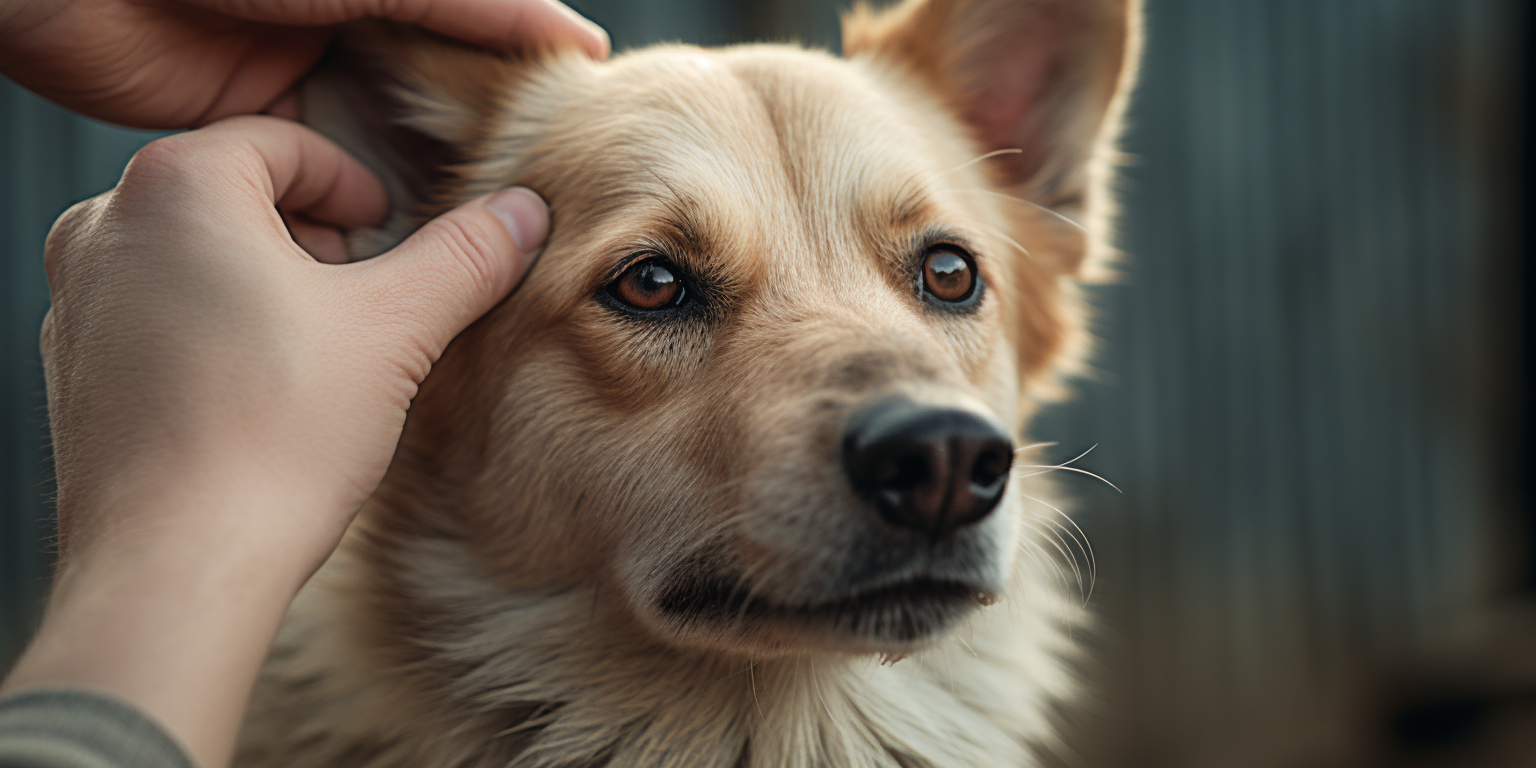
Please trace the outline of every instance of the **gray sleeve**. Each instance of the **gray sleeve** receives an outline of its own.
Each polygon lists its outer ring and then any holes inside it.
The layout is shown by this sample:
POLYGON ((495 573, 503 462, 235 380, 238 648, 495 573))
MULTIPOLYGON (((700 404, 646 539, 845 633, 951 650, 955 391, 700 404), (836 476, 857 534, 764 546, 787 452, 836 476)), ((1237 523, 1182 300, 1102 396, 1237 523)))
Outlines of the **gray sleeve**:
POLYGON ((39 689, 0 697, 0 768, 195 768, 191 762, 169 735, 142 713, 122 702, 103 695, 75 689, 39 689))

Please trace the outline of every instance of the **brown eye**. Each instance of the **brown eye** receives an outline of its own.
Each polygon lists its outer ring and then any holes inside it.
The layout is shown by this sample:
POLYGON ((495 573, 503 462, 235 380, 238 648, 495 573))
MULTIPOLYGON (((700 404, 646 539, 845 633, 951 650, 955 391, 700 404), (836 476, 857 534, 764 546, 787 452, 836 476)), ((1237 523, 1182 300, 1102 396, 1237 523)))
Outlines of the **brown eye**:
POLYGON ((648 259, 629 267, 609 289, 610 294, 622 303, 639 310, 657 310, 679 305, 683 300, 685 293, 682 283, 670 265, 659 259, 648 259))
POLYGON ((960 302, 970 297, 973 293, 976 281, 975 271, 969 259, 950 249, 940 247, 932 250, 925 257, 923 271, 923 289, 936 299, 946 302, 960 302))

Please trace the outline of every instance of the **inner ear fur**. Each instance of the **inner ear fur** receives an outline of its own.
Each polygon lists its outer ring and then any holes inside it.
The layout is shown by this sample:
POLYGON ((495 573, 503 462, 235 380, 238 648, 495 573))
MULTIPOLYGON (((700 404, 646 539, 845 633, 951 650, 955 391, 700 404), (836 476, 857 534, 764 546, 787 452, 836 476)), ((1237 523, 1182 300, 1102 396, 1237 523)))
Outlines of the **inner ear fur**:
POLYGON ((300 88, 300 120, 345 148, 383 182, 390 197, 390 215, 382 227, 348 233, 348 249, 353 260, 368 258, 394 246, 427 219, 441 211, 452 190, 456 167, 472 159, 466 152, 478 145, 503 107, 521 68, 520 60, 482 50, 408 26, 382 21, 366 21, 343 25, 323 59, 300 88))
POLYGON ((1077 274, 1096 244, 1082 234, 1079 223, 1095 234, 1105 231, 1109 211, 1106 187, 1125 101, 1132 84, 1140 43, 1140 0, 907 0, 878 12, 862 1, 843 17, 844 55, 881 57, 914 73, 969 129, 981 152, 999 152, 984 163, 996 184, 1019 198, 1051 211, 1025 211, 1021 227, 1045 232, 1060 245, 1079 244, 1074 251, 1055 253, 1050 261, 1064 273, 1077 274))

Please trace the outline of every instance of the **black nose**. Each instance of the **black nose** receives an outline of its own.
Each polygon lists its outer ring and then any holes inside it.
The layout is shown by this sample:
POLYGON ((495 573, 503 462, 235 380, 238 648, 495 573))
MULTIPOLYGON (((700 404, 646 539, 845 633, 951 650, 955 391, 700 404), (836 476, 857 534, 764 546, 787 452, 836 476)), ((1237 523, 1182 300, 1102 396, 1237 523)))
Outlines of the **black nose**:
POLYGON ((862 407, 849 419, 843 433, 843 466, 854 488, 871 501, 889 523, 941 538, 988 515, 1003 496, 1013 456, 1013 444, 1001 429, 989 421, 964 410, 920 405, 905 398, 888 398, 862 407))

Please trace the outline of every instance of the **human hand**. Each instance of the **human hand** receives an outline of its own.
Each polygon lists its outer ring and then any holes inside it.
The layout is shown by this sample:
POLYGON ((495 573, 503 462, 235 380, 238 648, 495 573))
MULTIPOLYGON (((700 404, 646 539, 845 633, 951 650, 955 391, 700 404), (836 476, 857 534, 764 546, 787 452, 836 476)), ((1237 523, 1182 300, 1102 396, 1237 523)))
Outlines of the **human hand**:
POLYGON ((227 116, 271 111, 321 54, 336 23, 370 16, 413 23, 464 41, 499 50, 531 45, 575 44, 594 57, 606 56, 609 44, 606 33, 556 0, 18 0, 0 5, 0 72, 31 90, 70 109, 106 121, 142 128, 183 128, 207 124, 227 116))
POLYGON ((511 189, 472 201, 430 222, 389 253, 355 264, 321 264, 291 239, 282 216, 309 222, 299 230, 316 251, 340 243, 335 228, 376 224, 387 213, 384 189, 353 158, 311 130, 279 118, 246 116, 156 141, 134 156, 116 189, 71 208, 49 234, 45 259, 54 306, 44 324, 43 346, 57 474, 61 561, 45 623, 6 685, 70 684, 108 690, 157 717, 204 767, 226 763, 249 689, 290 599, 336 546, 357 509, 383 477, 417 386, 453 336, 509 292, 528 267, 549 226, 545 204, 527 189, 511 189))
MULTIPOLYGON (((451 338, 506 294, 522 275, 547 228, 547 208, 534 193, 515 189, 467 205, 430 223, 390 253, 358 264, 321 264, 292 239, 281 214, 306 223, 297 230, 316 252, 340 247, 338 228, 378 224, 388 205, 381 185, 345 152, 309 129, 277 118, 243 117, 154 142, 135 156, 116 189, 75 206, 58 221, 48 239, 45 258, 53 304, 42 336, 57 470, 61 544, 65 557, 139 521, 121 519, 140 496, 159 497, 167 487, 202 483, 219 496, 285 497, 286 505, 242 524, 247 537, 265 528, 292 548, 314 538, 309 558, 318 565, 386 470, 417 387, 451 338)), ((184 529, 193 520, 157 522, 184 529)))

